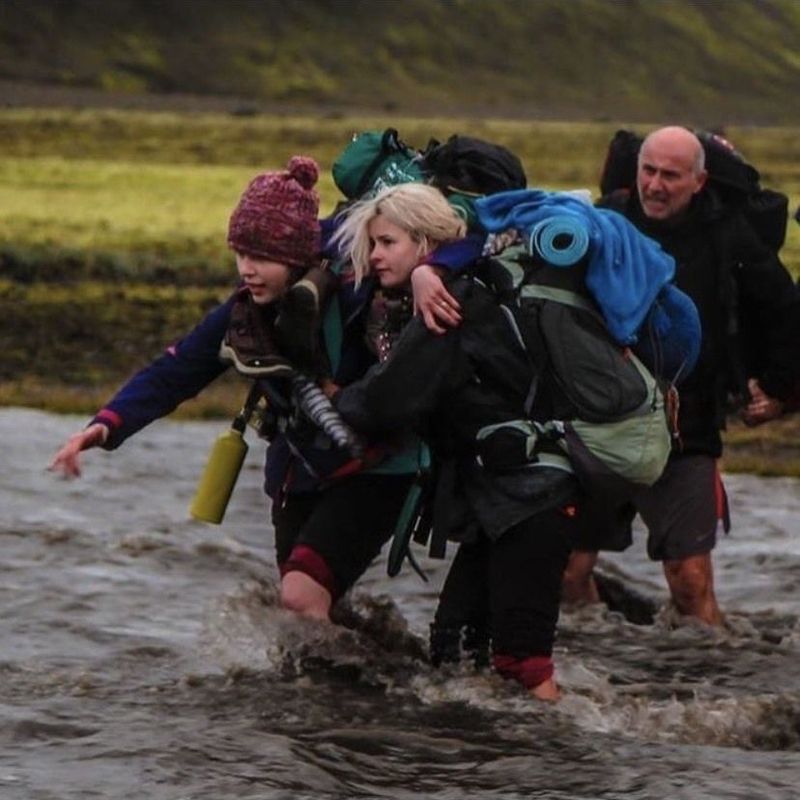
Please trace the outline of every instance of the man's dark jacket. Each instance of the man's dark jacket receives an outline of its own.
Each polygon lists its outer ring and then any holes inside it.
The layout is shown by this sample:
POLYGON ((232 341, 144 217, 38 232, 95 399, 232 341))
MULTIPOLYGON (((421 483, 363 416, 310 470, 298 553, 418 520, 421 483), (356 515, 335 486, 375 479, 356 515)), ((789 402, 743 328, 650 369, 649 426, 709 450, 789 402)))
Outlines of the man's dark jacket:
POLYGON ((676 285, 693 299, 700 313, 703 335, 701 354, 695 369, 681 386, 679 423, 683 453, 721 456, 722 444, 719 431, 724 428, 729 396, 746 396, 746 380, 754 376, 768 395, 781 400, 789 399, 800 374, 800 293, 776 254, 762 243, 742 214, 724 205, 709 187, 695 196, 686 214, 678 222, 651 220, 644 215, 636 193, 616 192, 600 200, 599 205, 622 212, 639 230, 658 242, 676 260, 676 285))

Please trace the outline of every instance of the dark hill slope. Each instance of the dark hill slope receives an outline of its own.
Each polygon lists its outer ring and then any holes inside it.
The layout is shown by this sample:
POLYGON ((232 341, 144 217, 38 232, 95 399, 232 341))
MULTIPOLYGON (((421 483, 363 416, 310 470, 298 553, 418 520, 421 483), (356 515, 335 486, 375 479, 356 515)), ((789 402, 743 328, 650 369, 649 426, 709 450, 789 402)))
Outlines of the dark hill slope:
POLYGON ((0 5, 0 78, 129 93, 188 93, 245 98, 256 108, 275 106, 335 110, 370 109, 417 113, 485 114, 584 119, 680 119, 707 124, 725 122, 798 123, 800 119, 800 2, 793 0, 344 0, 1 0, 0 5))

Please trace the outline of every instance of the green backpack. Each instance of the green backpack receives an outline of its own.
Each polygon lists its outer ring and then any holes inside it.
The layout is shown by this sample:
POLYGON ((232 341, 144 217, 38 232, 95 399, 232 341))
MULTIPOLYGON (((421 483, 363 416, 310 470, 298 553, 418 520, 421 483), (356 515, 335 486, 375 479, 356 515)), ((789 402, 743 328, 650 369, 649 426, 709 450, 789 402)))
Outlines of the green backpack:
POLYGON ((476 276, 495 292, 517 337, 531 359, 535 378, 526 403, 526 414, 541 413, 540 391, 547 386, 546 420, 522 419, 484 428, 477 434, 478 457, 487 468, 504 469, 537 464, 567 468, 575 473, 589 493, 608 499, 628 499, 635 489, 651 485, 660 477, 671 451, 671 441, 664 396, 657 380, 630 350, 617 344, 608 332, 604 320, 583 287, 583 271, 579 266, 564 270, 535 261, 525 245, 513 245, 497 256, 481 260, 476 276))
POLYGON ((400 140, 397 129, 390 128, 383 131, 367 131, 356 134, 332 165, 332 172, 334 183, 348 200, 358 199, 368 192, 377 192, 386 187, 411 182, 422 182, 426 180, 419 154, 400 140))

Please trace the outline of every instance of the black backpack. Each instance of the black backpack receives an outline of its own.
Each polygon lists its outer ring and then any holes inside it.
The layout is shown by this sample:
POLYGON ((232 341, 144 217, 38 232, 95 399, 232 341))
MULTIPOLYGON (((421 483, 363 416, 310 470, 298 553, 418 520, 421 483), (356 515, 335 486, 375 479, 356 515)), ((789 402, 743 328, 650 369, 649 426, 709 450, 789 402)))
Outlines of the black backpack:
POLYGON ((431 177, 431 183, 446 193, 456 192, 479 195, 526 188, 527 179, 519 158, 506 148, 481 139, 455 134, 442 144, 433 139, 429 144, 422 159, 425 170, 431 177))
POLYGON ((476 198, 487 194, 527 188, 527 178, 519 158, 505 147, 477 138, 454 134, 444 144, 432 139, 423 154, 421 161, 423 169, 428 176, 428 182, 440 189, 450 203, 465 219, 470 226, 474 225, 476 220, 473 204, 476 198))
MULTIPOLYGON (((740 209, 762 242, 777 253, 785 242, 788 214, 788 197, 781 193, 760 186, 760 174, 729 142, 719 135, 701 130, 694 131, 704 147, 709 186, 713 187, 727 206, 740 209)), ((602 195, 609 195, 621 189, 632 190, 636 181, 638 154, 644 137, 630 130, 623 129, 616 132, 609 145, 599 184, 602 195)))

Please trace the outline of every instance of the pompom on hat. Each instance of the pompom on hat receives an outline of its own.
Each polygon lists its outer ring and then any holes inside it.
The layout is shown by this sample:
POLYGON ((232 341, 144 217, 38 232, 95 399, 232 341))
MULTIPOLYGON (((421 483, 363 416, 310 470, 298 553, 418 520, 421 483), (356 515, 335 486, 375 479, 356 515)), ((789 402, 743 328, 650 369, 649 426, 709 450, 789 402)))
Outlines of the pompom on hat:
POLYGON ((227 242, 231 249, 249 256, 286 264, 291 267, 304 268, 309 266, 320 253, 319 195, 314 188, 319 176, 318 164, 309 157, 293 156, 284 171, 262 173, 251 180, 230 217, 227 242))

